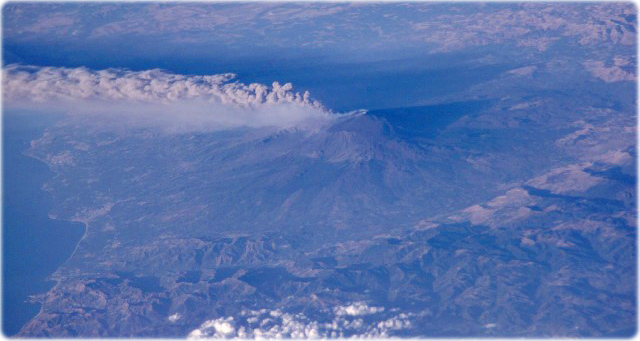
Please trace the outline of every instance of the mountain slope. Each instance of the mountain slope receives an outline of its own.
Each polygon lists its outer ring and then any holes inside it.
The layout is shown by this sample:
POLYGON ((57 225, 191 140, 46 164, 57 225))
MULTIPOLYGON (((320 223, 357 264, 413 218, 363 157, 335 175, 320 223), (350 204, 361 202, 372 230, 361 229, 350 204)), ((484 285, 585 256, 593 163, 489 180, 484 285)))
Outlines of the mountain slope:
POLYGON ((54 217, 84 222, 88 228, 73 257, 53 275, 59 284, 39 299, 44 310, 20 332, 25 336, 187 336, 258 336, 276 332, 294 337, 343 335, 516 336, 631 335, 635 311, 635 283, 622 280, 635 272, 635 158, 633 120, 618 113, 592 111, 591 123, 575 122, 570 114, 557 119, 564 123, 551 131, 535 124, 537 111, 527 111, 530 125, 505 128, 495 118, 504 102, 473 110, 463 106, 451 106, 443 113, 430 106, 410 109, 422 114, 453 114, 457 119, 424 118, 414 129, 431 129, 429 134, 409 132, 390 116, 394 111, 342 117, 318 129, 239 129, 213 132, 168 134, 149 129, 109 129, 68 118, 32 144, 30 154, 43 160, 59 175, 46 185, 58 203, 54 217), (524 150, 537 135, 537 151, 524 150))

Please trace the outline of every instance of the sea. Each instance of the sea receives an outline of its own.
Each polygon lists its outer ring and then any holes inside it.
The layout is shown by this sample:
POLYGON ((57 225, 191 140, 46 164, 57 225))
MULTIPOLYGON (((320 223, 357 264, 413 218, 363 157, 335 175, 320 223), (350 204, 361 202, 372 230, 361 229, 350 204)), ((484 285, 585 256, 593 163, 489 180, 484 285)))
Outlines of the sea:
POLYGON ((41 136, 46 127, 53 124, 60 116, 52 115, 38 115, 27 112, 3 112, 2 119, 3 128, 2 147, 2 330, 5 336, 15 335, 25 323, 37 315, 40 305, 27 302, 30 295, 47 292, 56 284, 47 278, 69 258, 83 234, 85 228, 79 223, 49 219, 48 213, 52 206, 52 198, 42 188, 43 184, 54 175, 45 164, 38 160, 25 155, 31 141, 41 136))

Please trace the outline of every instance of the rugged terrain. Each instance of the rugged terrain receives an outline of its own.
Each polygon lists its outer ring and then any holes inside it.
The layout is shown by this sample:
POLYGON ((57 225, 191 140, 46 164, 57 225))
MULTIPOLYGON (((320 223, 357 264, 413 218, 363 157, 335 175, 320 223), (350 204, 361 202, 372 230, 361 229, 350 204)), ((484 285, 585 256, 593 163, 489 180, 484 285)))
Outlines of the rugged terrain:
POLYGON ((637 328, 637 168, 637 34, 636 6, 626 3, 421 3, 55 4, 11 4, 3 6, 3 100, 7 111, 65 112, 65 117, 47 129, 25 153, 47 164, 56 175, 42 186, 55 202, 50 218, 84 223, 87 230, 72 256, 51 276, 58 283, 49 291, 31 297, 42 306, 41 312, 21 329, 18 337, 294 337, 596 337, 633 336, 637 328))
POLYGON ((48 163, 59 175, 45 186, 58 203, 52 217, 83 222, 88 228, 73 257, 53 275, 59 285, 38 298, 44 309, 20 334, 36 336, 185 336, 191 332, 230 335, 333 335, 477 335, 530 336, 631 335, 635 319, 636 195, 634 118, 613 110, 591 109, 555 117, 557 130, 548 130, 544 108, 523 110, 503 107, 508 103, 486 103, 482 106, 454 104, 374 112, 340 119, 318 130, 241 129, 219 132, 165 134, 146 129, 116 132, 72 119, 61 122, 33 144, 30 154, 48 163), (390 115, 399 111, 406 119, 411 113, 423 116, 412 132, 390 115), (458 118, 444 123, 423 118, 442 109, 458 118), (501 110, 509 110, 510 121, 485 127, 501 110), (364 313, 336 315, 337 310, 354 305, 366 306, 364 313), (270 314, 291 314, 287 321, 274 320, 270 314), (535 151, 529 139, 538 137, 535 151))

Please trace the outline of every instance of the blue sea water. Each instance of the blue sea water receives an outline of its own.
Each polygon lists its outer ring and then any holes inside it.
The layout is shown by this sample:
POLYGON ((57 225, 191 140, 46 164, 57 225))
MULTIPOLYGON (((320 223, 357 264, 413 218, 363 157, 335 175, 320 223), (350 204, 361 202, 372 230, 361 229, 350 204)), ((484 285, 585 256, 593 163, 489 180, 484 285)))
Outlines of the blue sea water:
POLYGON ((29 147, 30 141, 39 137, 46 126, 53 123, 54 116, 26 114, 28 113, 2 113, 3 131, 2 149, 3 165, 2 183, 3 189, 2 210, 2 331, 7 337, 16 334, 20 328, 38 313, 40 306, 26 302, 30 295, 46 292, 56 283, 46 280, 71 254, 85 230, 80 223, 52 220, 47 216, 53 200, 41 188, 43 183, 53 175, 45 164, 23 154, 29 147))

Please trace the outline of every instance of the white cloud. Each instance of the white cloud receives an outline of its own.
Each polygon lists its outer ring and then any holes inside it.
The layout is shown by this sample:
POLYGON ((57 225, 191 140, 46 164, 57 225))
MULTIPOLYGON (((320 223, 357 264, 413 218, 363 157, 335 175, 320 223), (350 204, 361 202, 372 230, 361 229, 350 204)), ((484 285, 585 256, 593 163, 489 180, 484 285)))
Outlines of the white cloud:
POLYGON ((338 307, 324 311, 323 315, 317 320, 312 319, 302 313, 287 313, 278 309, 272 310, 244 310, 238 318, 230 317, 221 317, 203 322, 199 327, 188 334, 188 338, 221 338, 264 339, 288 338, 301 339, 334 338, 383 338, 388 337, 396 331, 411 328, 414 314, 409 313, 391 314, 381 315, 384 309, 380 307, 369 307, 363 303, 355 303, 350 305, 338 307), (365 322, 362 315, 374 315, 373 319, 365 322))
POLYGON ((177 321, 182 318, 181 314, 177 313, 176 313, 172 315, 171 315, 167 318, 169 322, 173 323, 177 321))
POLYGON ((210 320, 205 322, 197 329, 192 331, 188 336, 190 338, 213 337, 211 338, 224 338, 232 335, 236 333, 235 323, 233 317, 228 317, 226 318, 221 318, 210 320))
POLYGON ((334 308, 335 314, 339 316, 344 315, 349 315, 354 316, 372 314, 384 311, 384 307, 369 307, 366 303, 362 302, 357 302, 347 306, 339 306, 334 308))
POLYGON ((110 124, 158 127, 174 132, 201 130, 223 129, 246 126, 251 127, 263 127, 267 126, 286 127, 310 125, 315 126, 339 116, 325 109, 319 102, 311 99, 308 92, 301 93, 293 91, 293 86, 289 83, 282 85, 275 81, 271 86, 254 83, 247 85, 233 80, 234 74, 223 74, 196 76, 173 74, 161 70, 133 71, 118 69, 110 69, 97 71, 84 68, 41 67, 11 64, 3 69, 3 97, 7 108, 26 108, 48 111, 55 109, 77 115, 92 115, 90 121, 110 124))

